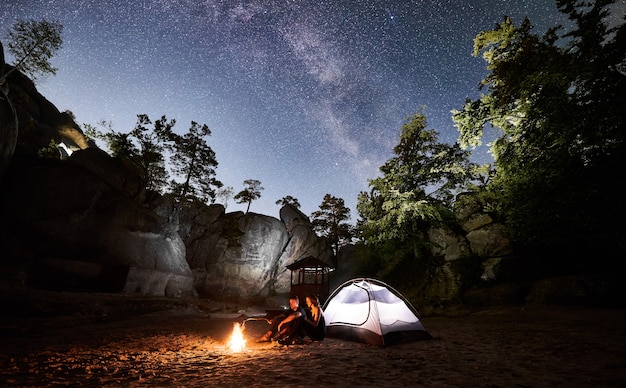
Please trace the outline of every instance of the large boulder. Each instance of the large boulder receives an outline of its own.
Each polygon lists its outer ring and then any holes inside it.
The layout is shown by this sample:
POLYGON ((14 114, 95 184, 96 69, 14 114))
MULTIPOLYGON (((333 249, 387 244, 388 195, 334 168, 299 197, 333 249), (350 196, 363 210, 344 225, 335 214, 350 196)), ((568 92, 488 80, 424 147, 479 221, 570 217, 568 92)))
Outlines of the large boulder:
POLYGON ((474 254, 484 258, 497 257, 505 255, 509 255, 513 253, 512 242, 507 229, 503 224, 493 223, 471 231, 465 236, 470 243, 471 249, 474 254))
POLYGON ((281 220, 261 214, 237 212, 226 213, 221 205, 210 205, 197 204, 184 208, 181 213, 179 232, 187 247, 187 260, 195 277, 195 286, 200 295, 213 298, 240 299, 262 297, 290 293, 290 274, 285 266, 305 257, 312 256, 328 263, 332 261, 332 250, 327 240, 316 235, 307 217, 288 204, 280 210, 281 220))
POLYGON ((276 259, 281 253, 288 241, 288 236, 282 223, 277 219, 269 216, 252 213, 248 213, 238 218, 238 225, 242 235, 238 240, 238 244, 231 244, 227 246, 221 260, 216 263, 211 269, 210 276, 214 284, 216 280, 221 289, 221 294, 225 296, 242 296, 247 297, 259 295, 268 295, 273 288, 273 284, 277 270, 276 259))
POLYGON ((302 225, 306 227, 311 227, 311 223, 308 217, 298 209, 291 205, 287 204, 281 208, 279 213, 280 217, 286 228, 289 233, 297 226, 302 225))
POLYGON ((470 250, 468 242, 463 235, 454 232, 451 228, 443 226, 439 226, 435 227, 431 227, 428 232, 428 236, 430 243, 430 252, 433 257, 443 257, 445 261, 454 261, 469 254, 470 250))

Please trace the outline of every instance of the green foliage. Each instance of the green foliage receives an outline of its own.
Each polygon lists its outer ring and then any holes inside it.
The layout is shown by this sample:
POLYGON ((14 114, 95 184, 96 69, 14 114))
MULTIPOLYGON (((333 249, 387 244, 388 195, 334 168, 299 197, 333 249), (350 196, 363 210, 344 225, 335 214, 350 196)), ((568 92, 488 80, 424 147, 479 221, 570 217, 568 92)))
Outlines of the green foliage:
POLYGON ((482 54, 490 72, 481 84, 487 92, 475 101, 467 101, 462 110, 453 113, 462 144, 480 145, 484 126, 489 124, 501 129, 501 135, 490 146, 495 159, 496 171, 488 190, 498 200, 498 209, 520 244, 535 246, 598 244, 617 244, 623 240, 626 211, 619 186, 626 178, 624 166, 626 161, 626 77, 618 71, 618 65, 623 63, 626 50, 626 23, 610 28, 605 23, 608 6, 616 1, 598 1, 584 5, 580 1, 558 0, 559 9, 568 15, 575 26, 573 30, 559 35, 560 29, 555 27, 541 37, 531 33, 532 26, 527 19, 517 28, 507 17, 492 30, 479 33, 474 42, 474 55, 482 54))
MULTIPOLYGON (((57 69, 53 67, 49 61, 55 54, 62 44, 62 35, 63 25, 56 21, 50 22, 44 19, 40 21, 28 20, 19 20, 13 24, 12 29, 7 33, 8 47, 8 51, 14 56, 15 60, 13 64, 14 68, 22 72, 34 80, 41 76, 48 74, 56 74, 57 69)), ((5 78, 8 73, 2 76, 5 78)))
POLYGON ((60 156, 59 145, 57 141, 51 138, 50 142, 47 147, 40 148, 37 153, 40 158, 49 158, 58 159, 60 156))
POLYGON ((165 166, 165 161, 164 152, 168 147, 168 143, 173 133, 172 129, 175 124, 175 120, 168 121, 164 115, 153 123, 146 114, 138 115, 138 120, 134 129, 130 132, 130 136, 134 137, 139 146, 139 152, 135 153, 134 162, 139 168, 142 175, 146 181, 146 187, 148 190, 161 191, 165 186, 169 175, 165 166), (153 128, 149 128, 150 124, 153 128))
POLYGON ((414 115, 403 125, 399 143, 394 149, 395 156, 384 164, 380 169, 382 176, 369 181, 371 193, 361 192, 358 198, 357 210, 364 221, 359 223, 360 235, 367 243, 380 244, 391 240, 400 241, 409 241, 416 246, 431 223, 441 221, 455 194, 478 176, 478 167, 469 161, 469 153, 461 150, 458 144, 451 145, 438 142, 438 133, 434 130, 427 130, 426 116, 419 113, 414 115))
MULTIPOLYGON (((358 197, 357 210, 361 218, 357 225, 360 238, 380 259, 380 277, 393 278, 400 273, 414 279, 422 279, 425 285, 440 263, 430 255, 427 231, 434 224, 448 221, 451 217, 452 200, 456 194, 470 183, 480 178, 480 168, 469 161, 469 152, 461 150, 458 144, 447 144, 438 142, 438 133, 434 130, 428 129, 425 114, 417 113, 410 117, 402 128, 399 144, 394 148, 395 156, 385 163, 380 169, 382 176, 369 181, 371 193, 361 192, 358 197)), ((402 275, 395 282, 403 282, 402 275)))
POLYGON ((320 210, 316 211, 311 214, 313 230, 328 238, 336 254, 340 247, 350 243, 352 236, 351 226, 346 221, 350 219, 350 209, 345 206, 345 202, 342 198, 338 198, 326 193, 320 206, 320 210))
POLYGON ((222 184, 216 177, 216 168, 218 164, 215 153, 207 143, 206 138, 212 133, 206 124, 201 126, 193 120, 188 132, 181 136, 174 133, 170 135, 172 140, 168 148, 171 152, 170 163, 172 173, 175 177, 170 184, 170 189, 179 199, 179 204, 196 197, 204 202, 214 202, 216 194, 214 187, 220 188, 222 184))
POLYGON ((384 268, 381 258, 376 251, 372 249, 368 246, 362 243, 356 243, 353 255, 349 257, 351 260, 349 264, 350 273, 352 277, 377 277, 379 272, 384 268))
POLYGON ((282 207, 286 205, 290 205, 298 209, 301 207, 301 206, 297 198, 288 195, 276 201, 275 204, 280 206, 282 207))
POLYGON ((249 179, 244 181, 244 189, 236 194, 234 198, 236 202, 240 204, 247 203, 246 213, 248 213, 250 206, 252 201, 257 199, 261 197, 261 192, 264 188, 261 186, 261 182, 258 180, 249 179))
POLYGON ((203 202, 213 201, 216 195, 214 187, 220 188, 223 184, 215 178, 215 168, 217 164, 215 154, 206 141, 211 132, 206 125, 200 125, 192 121, 188 132, 183 135, 176 134, 173 129, 177 121, 167 119, 165 115, 153 122, 144 114, 139 114, 135 128, 128 133, 117 132, 113 130, 110 123, 104 122, 99 123, 104 131, 99 130, 93 126, 86 125, 85 133, 90 137, 104 140, 113 156, 129 160, 144 181, 146 189, 162 193, 168 189, 177 204, 173 213, 177 213, 181 206, 188 201, 199 200, 203 202), (167 161, 166 154, 171 155, 167 161))
POLYGON ((98 124, 103 128, 103 132, 92 126, 86 126, 85 132, 88 136, 104 140, 113 157, 125 158, 131 163, 144 181, 146 189, 162 193, 166 188, 169 174, 165 166, 165 152, 168 148, 173 134, 172 129, 175 124, 175 120, 168 121, 165 115, 153 123, 146 114, 138 114, 135 128, 128 133, 117 132, 112 129, 112 125, 108 122, 103 121, 98 124))

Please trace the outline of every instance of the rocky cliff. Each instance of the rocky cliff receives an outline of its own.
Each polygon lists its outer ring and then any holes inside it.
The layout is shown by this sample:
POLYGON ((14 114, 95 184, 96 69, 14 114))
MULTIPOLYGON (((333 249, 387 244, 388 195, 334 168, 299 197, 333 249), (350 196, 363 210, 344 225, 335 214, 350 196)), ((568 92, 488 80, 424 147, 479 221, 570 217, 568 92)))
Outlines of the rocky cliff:
POLYGON ((332 251, 327 241, 315 235, 307 217, 289 205, 281 210, 281 219, 258 214, 229 213, 220 205, 191 204, 183 209, 178 219, 170 221, 173 204, 158 194, 147 195, 141 180, 131 167, 91 145, 69 113, 63 113, 37 91, 31 80, 0 62, 0 74, 9 75, 2 78, 0 100, 0 200, 0 280, 21 282, 42 287, 174 296, 198 294, 218 298, 248 298, 289 292, 290 278, 286 266, 306 256, 314 256, 331 264, 332 251), (68 158, 55 144, 74 151, 68 158))
POLYGON ((241 212, 225 213, 223 205, 210 205, 197 204, 184 210, 181 216, 179 232, 185 242, 187 249, 187 260, 194 274, 196 290, 202 295, 214 298, 247 298, 289 293, 291 275, 286 266, 304 257, 313 256, 329 264, 332 263, 332 250, 327 240, 316 235, 313 231, 308 218, 297 209, 289 205, 284 206, 280 212, 280 220, 269 216, 252 213, 245 214, 241 212))
POLYGON ((281 220, 261 214, 225 213, 223 206, 197 203, 183 209, 177 224, 168 221, 172 205, 164 197, 152 195, 149 202, 137 176, 118 159, 112 158, 96 147, 75 152, 66 160, 46 158, 15 158, 3 179, 0 191, 0 243, 3 254, 1 262, 3 275, 35 286, 173 296, 195 294, 213 298, 253 298, 289 293, 290 274, 286 266, 306 256, 314 256, 330 264, 332 260, 332 252, 329 242, 315 235, 306 216, 288 205, 281 210, 281 220))
POLYGON ((70 112, 61 112, 48 100, 38 92, 33 82, 27 77, 9 65, 5 64, 3 57, 0 61, 0 140, 0 177, 2 176, 14 154, 36 156, 53 142, 75 150, 89 148, 89 141, 75 122, 70 112))
POLYGON ((0 225, 0 239, 2 244, 4 276, 11 275, 30 285, 66 289, 138 293, 152 295, 167 295, 174 296, 193 293, 193 278, 189 267, 185 260, 185 246, 175 230, 162 217, 141 204, 142 193, 138 178, 118 160, 111 158, 99 149, 89 148, 75 153, 66 160, 43 158, 14 160, 3 180, 0 192, 0 210, 3 215, 0 225))

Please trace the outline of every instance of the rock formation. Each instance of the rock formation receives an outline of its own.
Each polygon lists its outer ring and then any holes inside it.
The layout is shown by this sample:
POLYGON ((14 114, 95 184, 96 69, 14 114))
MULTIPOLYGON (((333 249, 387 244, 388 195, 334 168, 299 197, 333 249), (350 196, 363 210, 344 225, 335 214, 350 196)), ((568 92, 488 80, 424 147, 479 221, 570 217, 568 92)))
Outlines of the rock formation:
MULTIPOLYGON (((413 283, 423 282, 412 286, 420 290, 422 298, 439 301, 451 301, 461 297, 463 286, 466 280, 458 269, 461 260, 469 260, 478 261, 482 266, 482 280, 489 281, 499 278, 502 274, 503 264, 513 253, 512 244, 509 234, 504 225, 496 222, 484 211, 482 205, 475 197, 468 193, 459 195, 455 204, 454 211, 459 227, 455 230, 448 226, 440 225, 430 227, 427 233, 430 259, 440 263, 430 278, 413 279, 413 283)), ((338 255, 338 272, 345 275, 334 280, 334 284, 340 283, 355 275, 355 266, 354 249, 348 246, 341 249, 338 255)), ((399 271, 394 268, 385 271, 399 271)), ((384 272, 383 277, 390 275, 384 272)))
POLYGON ((17 141, 18 133, 18 125, 16 111, 9 97, 9 84, 7 79, 8 75, 7 73, 8 69, 5 63, 3 46, 0 41, 0 139, 3 139, 0 143, 0 178, 2 177, 14 152, 17 141))
POLYGON ((458 196, 454 207, 455 217, 462 230, 454 232, 450 227, 441 226, 431 227, 428 234, 430 243, 432 256, 442 258, 442 263, 426 290, 426 297, 435 298, 439 300, 452 300, 460 297, 464 280, 458 270, 457 262, 462 259, 479 260, 482 264, 483 269, 482 280, 492 280, 499 276, 498 265, 500 263, 513 253, 511 240, 508 232, 504 225, 497 223, 483 210, 482 206, 476 198, 468 193, 458 196))
POLYGON ((332 250, 326 239, 318 237, 313 231, 308 218, 289 204, 280 210, 281 220, 261 214, 240 212, 226 213, 221 205, 204 206, 200 203, 182 211, 179 231, 187 247, 187 260, 194 274, 196 288, 201 295, 213 298, 244 298, 265 297, 289 292, 290 284, 290 274, 287 270, 286 266, 306 256, 312 256, 331 264, 332 250))
POLYGON ((32 81, 1 60, 0 65, 0 135, 2 139, 0 150, 0 210, 4 216, 0 219, 0 248, 2 252, 0 263, 5 280, 26 282, 33 285, 66 289, 136 292, 143 294, 173 296, 193 293, 193 279, 185 257, 185 246, 173 227, 144 203, 142 180, 120 160, 112 158, 97 148, 89 148, 89 142, 69 113, 61 112, 37 91, 32 81), (76 151, 66 160, 59 160, 60 152, 50 145, 51 141, 76 151), (47 150, 53 158, 39 157, 42 150, 47 150))
POLYGON ((33 82, 27 77, 4 62, 3 57, 0 63, 0 136, 3 140, 0 146, 0 174, 5 171, 13 154, 37 155, 42 149, 49 147, 52 139, 57 145, 62 143, 71 149, 75 150, 89 148, 89 143, 80 128, 74 121, 71 114, 67 112, 60 112, 54 105, 38 92, 33 82))
POLYGON ((152 196, 148 202, 140 180, 120 159, 112 158, 95 147, 75 152, 65 160, 46 158, 16 158, 3 180, 0 192, 0 210, 4 216, 0 222, 0 241, 3 251, 2 266, 5 274, 35 286, 173 296, 197 294, 217 299, 265 297, 289 292, 290 276, 286 266, 306 256, 314 256, 330 264, 333 252, 326 239, 316 236, 307 217, 289 205, 281 210, 282 220, 260 214, 226 213, 222 205, 194 204, 182 209, 178 225, 167 221, 173 207, 163 196, 152 196))
POLYGON ((2 183, 0 206, 3 216, 0 226, 0 235, 4 246, 2 265, 27 284, 47 287, 174 296, 193 293, 193 279, 185 257, 185 247, 179 236, 164 219, 148 208, 140 205, 138 179, 117 160, 111 158, 99 149, 91 148, 73 153, 67 160, 41 158, 13 163, 2 183))
POLYGON ((31 80, 5 63, 0 54, 0 137, 0 210, 3 216, 0 222, 0 247, 3 251, 0 261, 4 276, 38 286, 174 296, 197 293, 217 298, 266 296, 289 292, 290 276, 286 266, 304 257, 311 256, 332 264, 332 251, 328 242, 314 233, 308 218, 296 209, 288 206, 281 209, 281 220, 260 214, 226 213, 221 205, 190 204, 171 222, 172 203, 158 194, 147 196, 141 179, 122 160, 111 157, 89 143, 70 113, 60 111, 38 91, 31 80), (68 157, 53 146, 61 143, 74 152, 68 157))

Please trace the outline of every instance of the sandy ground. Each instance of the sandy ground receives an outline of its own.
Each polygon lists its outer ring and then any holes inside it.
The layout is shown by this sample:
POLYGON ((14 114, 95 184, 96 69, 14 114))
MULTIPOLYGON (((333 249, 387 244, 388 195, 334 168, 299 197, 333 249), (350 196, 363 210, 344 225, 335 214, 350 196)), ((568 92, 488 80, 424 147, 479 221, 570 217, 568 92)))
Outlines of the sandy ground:
POLYGON ((626 386, 626 311, 563 306, 503 307, 480 311, 458 313, 454 316, 423 317, 423 322, 435 339, 385 347, 380 347, 329 338, 323 341, 290 346, 254 342, 269 326, 263 321, 250 321, 245 324, 246 350, 234 354, 226 345, 235 322, 243 322, 249 311, 231 313, 223 306, 199 305, 194 302, 91 294, 80 297, 63 293, 51 294, 44 303, 37 299, 17 300, 14 295, 4 293, 0 301, 4 316, 0 319, 0 386, 40 387, 81 386, 129 387, 146 386, 204 387, 209 386, 343 386, 488 386, 493 387, 626 386))

